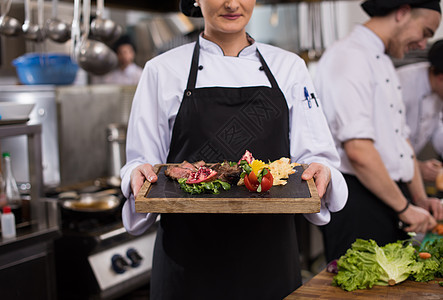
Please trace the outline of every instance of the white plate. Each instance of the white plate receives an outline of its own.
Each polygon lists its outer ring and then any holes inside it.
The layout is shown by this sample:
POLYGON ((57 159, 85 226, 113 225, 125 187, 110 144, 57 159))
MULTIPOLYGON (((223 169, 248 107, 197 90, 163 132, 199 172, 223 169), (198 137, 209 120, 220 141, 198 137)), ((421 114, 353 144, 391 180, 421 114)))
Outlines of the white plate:
POLYGON ((15 120, 24 120, 29 118, 29 114, 30 114, 35 104, 18 103, 8 102, 0 102, 0 120, 4 121, 15 120))

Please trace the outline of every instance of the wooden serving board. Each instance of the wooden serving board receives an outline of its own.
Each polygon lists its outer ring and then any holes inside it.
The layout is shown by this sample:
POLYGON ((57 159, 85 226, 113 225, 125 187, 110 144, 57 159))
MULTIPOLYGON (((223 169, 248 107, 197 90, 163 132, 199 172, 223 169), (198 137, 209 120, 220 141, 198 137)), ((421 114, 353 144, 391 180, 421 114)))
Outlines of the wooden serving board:
POLYGON ((153 167, 158 177, 158 181, 152 184, 146 180, 136 198, 135 203, 136 212, 143 213, 224 213, 243 214, 248 213, 252 214, 259 213, 284 214, 289 213, 315 213, 320 211, 320 199, 313 180, 305 181, 301 179, 301 175, 305 166, 299 166, 295 167, 296 172, 289 176, 288 183, 283 186, 273 186, 269 191, 262 193, 257 193, 248 191, 245 186, 239 186, 233 185, 230 190, 222 191, 218 194, 206 194, 192 195, 181 190, 178 182, 167 177, 163 172, 169 164, 160 164, 153 167))
POLYGON ((438 283, 439 281, 443 281, 443 279, 436 279, 425 283, 408 280, 405 281, 393 286, 374 286, 370 289, 358 290, 348 292, 341 289, 341 288, 331 285, 334 274, 324 270, 309 281, 285 298, 285 300, 314 299, 387 299, 391 300, 404 299, 443 299, 443 288, 438 283))

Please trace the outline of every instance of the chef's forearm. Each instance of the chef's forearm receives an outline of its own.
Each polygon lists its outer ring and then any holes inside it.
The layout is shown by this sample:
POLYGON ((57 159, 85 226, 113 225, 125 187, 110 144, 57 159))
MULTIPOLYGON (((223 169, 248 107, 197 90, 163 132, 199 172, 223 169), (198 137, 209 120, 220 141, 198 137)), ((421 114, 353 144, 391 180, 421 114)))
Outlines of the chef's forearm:
MULTIPOLYGON (((419 206, 423 207, 427 207, 428 206, 424 204, 427 200, 427 196, 424 187, 423 180, 421 174, 419 165, 417 160, 415 155, 413 159, 414 163, 414 174, 412 179, 408 184, 408 189, 412 198, 413 203, 419 206)), ((412 145, 409 139, 408 138, 408 142, 412 149, 413 149, 412 145)))
POLYGON ((426 207, 425 202, 427 201, 427 197, 424 186, 422 178, 419 167, 418 161, 414 157, 414 175, 412 180, 408 184, 408 188, 412 198, 412 201, 417 205, 422 207, 426 207))
POLYGON ((357 177, 364 186, 395 211, 401 211, 406 205, 407 201, 406 199, 397 185, 391 178, 382 160, 380 155, 374 146, 372 140, 366 139, 355 139, 344 142, 344 148, 351 163, 356 173, 357 177))

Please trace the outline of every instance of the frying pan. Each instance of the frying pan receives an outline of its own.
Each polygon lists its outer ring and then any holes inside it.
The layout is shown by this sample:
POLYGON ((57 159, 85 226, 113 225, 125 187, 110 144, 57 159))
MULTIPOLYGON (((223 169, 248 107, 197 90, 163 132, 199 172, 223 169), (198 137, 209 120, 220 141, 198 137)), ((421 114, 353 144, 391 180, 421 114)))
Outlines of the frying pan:
POLYGON ((71 196, 66 198, 60 197, 63 201, 61 207, 66 211, 71 212, 88 214, 97 213, 112 213, 119 208, 121 202, 120 198, 112 194, 113 189, 112 190, 94 193, 86 193, 78 195, 75 194, 71 196))

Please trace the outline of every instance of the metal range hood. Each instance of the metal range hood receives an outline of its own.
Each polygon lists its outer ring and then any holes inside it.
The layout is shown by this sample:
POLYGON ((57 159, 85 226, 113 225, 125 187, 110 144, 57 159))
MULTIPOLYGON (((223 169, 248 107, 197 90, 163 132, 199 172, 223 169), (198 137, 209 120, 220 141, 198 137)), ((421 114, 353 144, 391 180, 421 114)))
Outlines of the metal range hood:
MULTIPOLYGON (((163 13, 172 12, 179 12, 179 4, 180 0, 123 0, 125 1, 119 0, 105 0, 105 6, 108 8, 131 10, 145 11, 152 12, 165 12, 163 13)), ((59 0, 60 2, 73 3, 73 0, 59 0)), ((92 0, 90 5, 96 5, 97 0, 92 0)))
MULTIPOLYGON (((123 1, 119 0, 106 0, 106 6, 112 8, 135 10, 149 11, 158 12, 179 12, 179 4, 180 0, 143 0, 145 1, 137 0, 127 0, 123 1)), ((318 2, 323 0, 257 0, 256 3, 259 4, 276 4, 285 3, 308 2, 318 2)), ((61 0, 67 2, 72 2, 72 0, 61 0)), ((93 5, 97 2, 93 0, 91 4, 93 5)))

